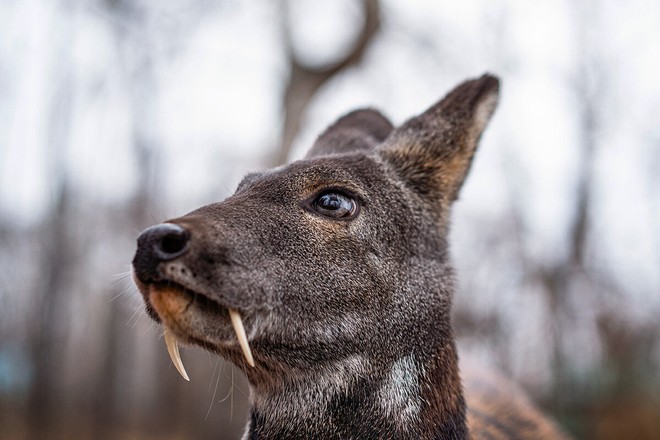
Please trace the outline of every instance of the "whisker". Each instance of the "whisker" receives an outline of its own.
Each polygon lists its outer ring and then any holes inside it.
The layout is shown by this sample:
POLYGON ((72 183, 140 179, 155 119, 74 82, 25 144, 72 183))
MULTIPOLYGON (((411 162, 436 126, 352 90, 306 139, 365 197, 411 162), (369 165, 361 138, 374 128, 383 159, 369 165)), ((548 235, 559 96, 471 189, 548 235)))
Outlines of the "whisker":
POLYGON ((130 296, 138 291, 137 287, 133 285, 128 285, 122 289, 114 296, 108 302, 112 302, 122 296, 128 295, 130 296))
MULTIPOLYGON (((235 383, 234 376, 235 369, 234 365, 229 363, 224 364, 227 365, 231 366, 231 376, 230 378, 227 374, 226 377, 230 379, 231 379, 232 387, 232 388, 236 388, 244 397, 248 397, 248 393, 235 383)), ((244 363, 243 367, 245 368, 245 361, 243 358, 242 362, 244 363)))
POLYGON ((113 274, 110 276, 117 279, 117 281, 124 279, 125 279, 131 276, 131 271, 130 269, 128 270, 113 274))
POLYGON ((230 388, 231 392, 230 407, 230 421, 233 421, 233 419, 234 397, 233 399, 234 394, 233 392, 235 383, 234 378, 234 368, 232 364, 231 366, 232 378, 231 376, 232 385, 230 388))
POLYGON ((215 366, 213 370, 213 374, 209 385, 209 389, 213 381, 213 376, 215 376, 217 371, 217 376, 215 385, 211 401, 209 405, 209 407, 205 417, 205 420, 207 420, 210 414, 212 408, 215 401, 215 397, 216 397, 220 379, 219 361, 217 359, 216 362, 215 366))
POLYGON ((136 308, 132 315, 126 323, 126 325, 131 325, 131 322, 133 329, 137 324, 138 320, 143 316, 140 312, 143 310, 140 308, 136 308), (136 321, 134 322, 132 323, 132 321, 136 321))

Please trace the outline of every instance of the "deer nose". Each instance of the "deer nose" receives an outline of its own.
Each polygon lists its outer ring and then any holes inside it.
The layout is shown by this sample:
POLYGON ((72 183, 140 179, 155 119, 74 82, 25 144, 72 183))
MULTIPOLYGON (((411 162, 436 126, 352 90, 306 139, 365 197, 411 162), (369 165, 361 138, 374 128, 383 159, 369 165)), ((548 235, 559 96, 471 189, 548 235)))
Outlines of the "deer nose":
POLYGON ((190 237, 190 233, 181 226, 171 223, 164 223, 152 226, 146 229, 138 236, 137 243, 137 250, 133 262, 135 273, 142 282, 157 281, 161 278, 157 271, 159 263, 172 260, 182 255, 187 251, 190 237))

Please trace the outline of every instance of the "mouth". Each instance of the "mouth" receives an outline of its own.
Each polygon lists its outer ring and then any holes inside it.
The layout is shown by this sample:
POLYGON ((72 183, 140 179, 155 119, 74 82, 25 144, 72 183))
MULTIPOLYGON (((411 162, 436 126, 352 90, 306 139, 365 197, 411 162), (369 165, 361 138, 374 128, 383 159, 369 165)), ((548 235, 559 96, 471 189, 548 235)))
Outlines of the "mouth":
POLYGON ((238 310, 224 306, 202 294, 172 282, 162 282, 146 284, 136 280, 139 289, 147 300, 148 304, 156 313, 164 327, 164 338, 169 355, 176 369, 185 380, 190 380, 183 364, 179 350, 179 339, 190 340, 195 339, 188 330, 191 326, 188 310, 193 303, 220 319, 226 319, 225 310, 228 314, 235 334, 245 360, 249 366, 254 367, 255 363, 250 347, 241 315, 238 310))

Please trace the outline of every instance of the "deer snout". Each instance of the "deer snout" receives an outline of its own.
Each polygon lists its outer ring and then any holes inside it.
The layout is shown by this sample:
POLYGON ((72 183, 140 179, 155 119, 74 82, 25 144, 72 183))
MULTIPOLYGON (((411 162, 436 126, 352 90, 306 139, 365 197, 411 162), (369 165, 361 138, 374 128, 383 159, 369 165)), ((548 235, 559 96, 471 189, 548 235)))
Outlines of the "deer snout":
POLYGON ((137 243, 137 250, 133 262, 135 274, 139 280, 146 283, 160 280, 160 275, 158 272, 158 265, 162 262, 170 261, 184 254, 189 248, 190 235, 189 231, 178 225, 171 223, 164 223, 152 226, 146 229, 138 236, 137 243))

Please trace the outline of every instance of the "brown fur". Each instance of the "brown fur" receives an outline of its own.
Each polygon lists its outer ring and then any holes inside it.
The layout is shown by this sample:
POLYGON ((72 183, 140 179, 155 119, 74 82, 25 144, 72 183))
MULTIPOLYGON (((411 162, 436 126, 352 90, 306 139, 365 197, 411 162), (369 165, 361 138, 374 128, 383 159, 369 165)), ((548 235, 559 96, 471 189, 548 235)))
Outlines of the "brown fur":
POLYGON ((519 387, 508 379, 491 370, 480 368, 474 363, 461 363, 465 366, 461 371, 463 380, 468 411, 467 416, 468 426, 471 434, 475 439, 486 438, 495 440, 528 439, 550 440, 567 438, 550 420, 544 417, 519 387))
POLYGON ((138 239, 138 249, 133 264, 136 282, 145 299, 148 313, 181 342, 194 344, 225 357, 244 371, 251 386, 251 413, 246 438, 466 439, 471 438, 564 438, 562 434, 535 409, 513 385, 490 373, 464 373, 464 394, 450 316, 454 282, 447 241, 451 207, 468 172, 481 135, 496 107, 500 83, 494 76, 486 76, 463 83, 427 111, 396 128, 376 110, 358 110, 341 118, 320 136, 304 159, 278 169, 247 175, 230 198, 145 230, 138 239), (229 319, 229 308, 241 313, 256 365, 246 367, 229 319))

